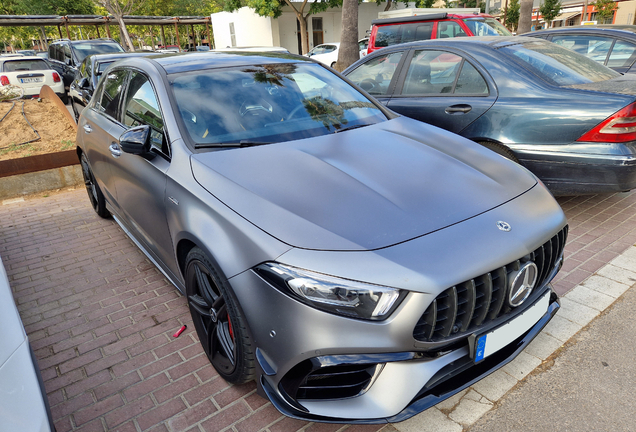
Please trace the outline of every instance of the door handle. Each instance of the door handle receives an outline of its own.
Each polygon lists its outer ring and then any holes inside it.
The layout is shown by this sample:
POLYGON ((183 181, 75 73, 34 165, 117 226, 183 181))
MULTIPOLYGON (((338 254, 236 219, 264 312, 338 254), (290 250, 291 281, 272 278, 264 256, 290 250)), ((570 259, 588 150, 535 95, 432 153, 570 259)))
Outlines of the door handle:
POLYGON ((118 158, 121 156, 122 152, 120 147, 118 143, 114 142, 109 146, 109 149, 113 157, 118 158))
POLYGON ((472 106, 465 104, 460 104, 456 105, 450 106, 445 109, 446 114, 462 113, 464 114, 469 112, 472 110, 472 106))
POLYGON ((92 129, 90 125, 86 124, 83 126, 84 132, 88 134, 92 132, 92 129))

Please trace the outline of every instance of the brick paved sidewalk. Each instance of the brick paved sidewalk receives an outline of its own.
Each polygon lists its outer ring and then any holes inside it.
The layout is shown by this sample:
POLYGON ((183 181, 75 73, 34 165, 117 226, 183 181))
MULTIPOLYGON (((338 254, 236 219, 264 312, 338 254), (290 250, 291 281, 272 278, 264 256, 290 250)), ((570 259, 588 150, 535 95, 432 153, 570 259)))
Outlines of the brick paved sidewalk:
MULTIPOLYGON (((230 430, 240 432, 267 430, 271 432, 296 431, 377 431, 383 426, 350 426, 306 423, 281 416, 272 405, 256 394, 254 382, 241 386, 230 386, 216 374, 208 362, 198 342, 185 300, 111 220, 102 220, 93 213, 83 189, 0 205, 0 250, 26 330, 40 365, 58 431, 213 431, 230 430), (189 328, 178 339, 171 335, 184 324, 189 328)), ((562 295, 636 241, 636 193, 559 199, 569 218, 571 228, 566 263, 554 287, 562 295)))

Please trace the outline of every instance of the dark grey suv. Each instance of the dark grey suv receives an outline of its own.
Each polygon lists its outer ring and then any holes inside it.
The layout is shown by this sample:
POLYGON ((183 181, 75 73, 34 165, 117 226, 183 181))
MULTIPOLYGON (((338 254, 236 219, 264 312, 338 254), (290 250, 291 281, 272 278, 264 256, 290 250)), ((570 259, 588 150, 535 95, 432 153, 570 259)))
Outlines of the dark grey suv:
POLYGON ((186 298, 203 349, 220 376, 233 384, 255 379, 260 393, 286 415, 316 421, 378 423, 403 420, 458 392, 512 360, 532 340, 560 308, 550 282, 560 269, 567 232, 564 213, 545 187, 526 169, 457 135, 393 113, 328 68, 305 57, 267 53, 190 53, 124 59, 113 65, 102 78, 78 125, 78 151, 91 204, 100 216, 113 218, 186 298))
POLYGON ((62 39, 54 42, 49 45, 49 62, 52 66, 62 77, 67 91, 76 74, 78 68, 86 56, 93 54, 124 52, 124 50, 119 43, 111 39, 101 39, 73 41, 66 39, 62 39))

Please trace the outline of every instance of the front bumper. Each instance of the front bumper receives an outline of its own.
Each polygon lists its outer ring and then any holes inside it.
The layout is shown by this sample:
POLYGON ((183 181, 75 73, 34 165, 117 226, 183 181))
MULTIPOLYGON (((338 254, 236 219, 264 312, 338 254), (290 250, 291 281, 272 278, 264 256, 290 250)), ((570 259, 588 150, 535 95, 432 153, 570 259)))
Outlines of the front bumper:
MULTIPOLYGON (((264 375, 260 378, 259 387, 282 414, 306 421, 361 424, 373 424, 401 422, 427 409, 467 388, 513 360, 540 332, 554 316, 560 307, 556 294, 550 289, 550 301, 547 312, 527 331, 511 343, 477 364, 471 358, 468 346, 463 346, 435 359, 426 359, 418 358, 417 353, 401 353, 360 356, 349 356, 354 361, 383 362, 381 370, 367 392, 355 398, 323 402, 311 401, 299 403, 291 399, 280 388, 276 389, 264 375), (362 418, 353 415, 356 411, 373 412, 382 412, 387 405, 398 403, 403 400, 405 394, 410 395, 415 387, 417 391, 406 406, 396 414, 385 417, 362 418), (326 411, 338 414, 338 416, 315 415, 315 412, 326 411), (320 404, 328 405, 322 410, 320 404)), ((344 362, 348 356, 338 356, 344 362)))

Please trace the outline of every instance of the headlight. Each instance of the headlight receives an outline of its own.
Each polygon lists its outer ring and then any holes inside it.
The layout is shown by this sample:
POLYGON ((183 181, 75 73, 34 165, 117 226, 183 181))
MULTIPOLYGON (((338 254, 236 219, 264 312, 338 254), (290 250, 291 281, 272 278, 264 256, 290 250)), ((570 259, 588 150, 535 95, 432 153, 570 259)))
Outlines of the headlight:
POLYGON ((397 289, 358 282, 329 276, 276 263, 266 263, 256 267, 255 271, 268 282, 284 292, 293 294, 296 298, 314 307, 329 312, 350 317, 374 320, 381 320, 386 318, 392 311, 397 301, 401 296, 401 291, 397 289))

